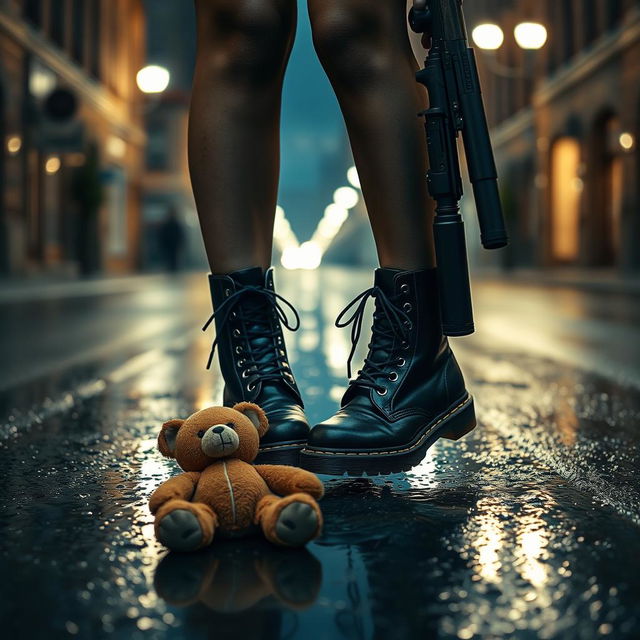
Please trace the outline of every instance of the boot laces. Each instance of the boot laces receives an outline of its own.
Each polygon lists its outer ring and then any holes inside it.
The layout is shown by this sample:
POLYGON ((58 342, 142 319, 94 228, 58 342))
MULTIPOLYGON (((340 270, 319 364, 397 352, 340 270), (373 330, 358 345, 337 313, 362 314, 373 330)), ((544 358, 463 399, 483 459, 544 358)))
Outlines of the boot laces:
POLYGON ((263 286, 246 285, 239 289, 224 300, 211 315, 201 330, 206 331, 213 321, 218 318, 216 335, 213 341, 206 368, 210 368, 217 344, 225 326, 231 317, 238 318, 238 324, 236 337, 249 345, 249 352, 245 352, 242 357, 244 370, 253 374, 248 383, 251 387, 256 381, 281 380, 284 373, 292 377, 288 365, 283 362, 283 349, 276 348, 275 341, 281 337, 280 321, 289 331, 297 331, 300 326, 300 319, 295 307, 282 296, 263 286), (291 311, 295 320, 290 323, 285 307, 291 311), (253 338, 270 338, 263 343, 254 343, 253 338), (247 300, 251 300, 251 308, 247 309, 247 300), (274 314, 279 322, 273 323, 274 314))
POLYGON ((403 360, 393 354, 394 343, 398 340, 405 345, 408 341, 411 322, 407 313, 397 305, 397 296, 387 296, 380 287, 374 286, 360 294, 349 303, 340 313, 335 322, 336 327, 344 328, 351 324, 351 341, 352 345, 347 364, 348 377, 352 376, 351 363, 361 334, 365 310, 369 298, 375 299, 376 303, 375 311, 373 315, 372 338, 368 345, 369 354, 364 361, 364 367, 357 372, 357 378, 349 381, 349 385, 372 388, 380 391, 384 389, 379 383, 380 376, 389 377, 388 368, 399 363, 403 360), (377 360, 371 357, 375 352, 384 351, 388 353, 389 357, 385 359, 377 360), (354 311, 345 319, 350 310, 355 307, 354 311))

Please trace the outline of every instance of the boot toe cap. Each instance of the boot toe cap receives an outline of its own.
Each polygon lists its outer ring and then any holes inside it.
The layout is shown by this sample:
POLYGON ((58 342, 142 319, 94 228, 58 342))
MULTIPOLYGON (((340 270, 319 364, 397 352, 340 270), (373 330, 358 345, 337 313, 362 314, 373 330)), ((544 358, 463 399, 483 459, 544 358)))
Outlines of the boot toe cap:
POLYGON ((310 431, 310 427, 303 410, 299 405, 291 405, 281 406, 272 410, 267 409, 266 411, 269 422, 269 429, 261 441, 261 446, 266 446, 291 442, 292 443, 306 443, 310 431))

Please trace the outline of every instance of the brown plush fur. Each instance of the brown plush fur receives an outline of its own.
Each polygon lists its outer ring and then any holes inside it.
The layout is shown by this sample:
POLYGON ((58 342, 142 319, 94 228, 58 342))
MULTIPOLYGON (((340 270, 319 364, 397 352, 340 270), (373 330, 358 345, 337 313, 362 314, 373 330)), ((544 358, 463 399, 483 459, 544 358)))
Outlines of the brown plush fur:
POLYGON ((264 411, 254 404, 242 401, 233 407, 211 407, 195 413, 185 420, 175 419, 164 423, 158 438, 158 448, 163 455, 174 458, 185 472, 164 482, 151 496, 148 507, 155 516, 155 533, 160 540, 159 528, 162 519, 175 510, 189 511, 196 516, 202 533, 198 548, 208 546, 216 533, 233 537, 249 533, 259 527, 272 543, 287 545, 276 535, 276 524, 282 509, 293 502, 308 504, 317 514, 318 526, 312 538, 319 534, 323 518, 316 500, 323 496, 323 485, 315 475, 302 469, 277 465, 251 465, 258 452, 260 437, 268 430, 268 422, 264 411), (203 451, 209 428, 225 425, 232 428, 239 442, 234 451, 212 457, 203 451))

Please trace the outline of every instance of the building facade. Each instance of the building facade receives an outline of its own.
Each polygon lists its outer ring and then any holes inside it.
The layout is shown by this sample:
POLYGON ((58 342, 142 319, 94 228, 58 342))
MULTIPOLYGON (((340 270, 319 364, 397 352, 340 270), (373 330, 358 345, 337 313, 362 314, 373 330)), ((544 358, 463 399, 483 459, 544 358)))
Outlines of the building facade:
POLYGON ((511 248, 501 251, 500 259, 508 266, 545 267, 569 266, 630 271, 640 269, 640 253, 636 247, 640 231, 640 22, 640 3, 636 0, 476 0, 464 3, 469 33, 478 23, 496 23, 504 30, 505 42, 497 51, 476 50, 500 177, 503 202, 512 241, 511 248), (548 41, 541 50, 520 50, 512 34, 516 24, 528 21, 541 22, 548 30, 548 41))
POLYGON ((0 272, 14 274, 37 272, 122 272, 137 268, 139 260, 139 226, 143 156, 146 139, 141 98, 136 85, 136 73, 144 63, 145 38, 142 0, 0 0, 0 136, 3 146, 0 156, 0 272))

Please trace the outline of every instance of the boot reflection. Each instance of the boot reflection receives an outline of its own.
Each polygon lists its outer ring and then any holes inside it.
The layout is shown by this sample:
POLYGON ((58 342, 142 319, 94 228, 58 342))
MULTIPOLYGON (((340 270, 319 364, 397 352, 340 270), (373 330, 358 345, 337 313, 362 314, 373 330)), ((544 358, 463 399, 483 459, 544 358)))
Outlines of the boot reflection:
MULTIPOLYGON (((222 614, 238 614, 250 611, 301 610, 311 606, 317 598, 322 582, 322 567, 317 558, 306 549, 282 549, 269 544, 265 541, 246 540, 218 542, 214 546, 200 552, 189 554, 170 553, 163 558, 156 569, 154 582, 158 595, 171 605, 184 607, 201 603, 214 612, 222 614)), ((251 619, 252 629, 258 622, 257 617, 232 616, 237 632, 243 628, 243 620, 251 619)), ((273 625, 273 618, 269 616, 268 624, 273 625)))

